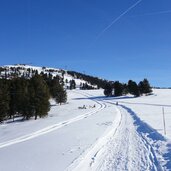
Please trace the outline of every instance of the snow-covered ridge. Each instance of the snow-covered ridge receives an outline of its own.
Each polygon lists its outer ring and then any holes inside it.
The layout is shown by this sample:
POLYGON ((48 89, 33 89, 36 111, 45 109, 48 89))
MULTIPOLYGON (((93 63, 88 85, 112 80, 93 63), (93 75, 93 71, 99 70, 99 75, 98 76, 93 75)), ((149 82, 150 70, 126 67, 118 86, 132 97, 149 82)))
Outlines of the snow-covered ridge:
POLYGON ((98 86, 96 85, 92 85, 88 82, 82 79, 77 78, 77 76, 73 76, 67 73, 67 70, 55 68, 48 67, 42 66, 43 67, 38 66, 34 66, 23 64, 15 64, 13 65, 5 65, 1 67, 0 68, 0 78, 8 78, 8 79, 16 77, 22 77, 22 76, 26 78, 30 78, 35 74, 33 73, 38 72, 38 74, 42 73, 47 74, 51 74, 53 77, 58 76, 64 83, 65 87, 69 87, 71 79, 72 80, 74 80, 76 84, 76 88, 80 88, 80 85, 85 84, 85 83, 89 85, 94 87, 95 88, 98 86))

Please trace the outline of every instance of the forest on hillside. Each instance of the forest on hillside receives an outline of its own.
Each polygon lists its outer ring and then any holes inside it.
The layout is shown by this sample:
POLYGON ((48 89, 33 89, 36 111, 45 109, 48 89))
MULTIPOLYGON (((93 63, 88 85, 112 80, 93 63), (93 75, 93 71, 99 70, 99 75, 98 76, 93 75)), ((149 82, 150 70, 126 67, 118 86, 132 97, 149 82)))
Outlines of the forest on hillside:
POLYGON ((36 119, 39 117, 43 117, 47 116, 48 112, 50 109, 50 104, 49 99, 52 98, 59 104, 64 103, 67 101, 67 96, 66 92, 60 82, 60 79, 57 77, 53 77, 49 75, 45 74, 35 74, 31 79, 27 79, 23 77, 19 78, 7 79, 0 79, 0 122, 1 122, 7 119, 15 119, 15 117, 21 117, 25 120, 26 119, 27 120, 33 117, 36 119))

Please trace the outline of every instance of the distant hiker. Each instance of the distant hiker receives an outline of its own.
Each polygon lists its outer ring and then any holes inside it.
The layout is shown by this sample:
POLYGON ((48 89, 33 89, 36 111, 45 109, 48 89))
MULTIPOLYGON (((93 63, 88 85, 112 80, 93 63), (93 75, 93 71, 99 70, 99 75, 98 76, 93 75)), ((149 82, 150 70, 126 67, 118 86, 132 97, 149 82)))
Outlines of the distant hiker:
POLYGON ((116 102, 116 105, 118 105, 118 102, 116 102))

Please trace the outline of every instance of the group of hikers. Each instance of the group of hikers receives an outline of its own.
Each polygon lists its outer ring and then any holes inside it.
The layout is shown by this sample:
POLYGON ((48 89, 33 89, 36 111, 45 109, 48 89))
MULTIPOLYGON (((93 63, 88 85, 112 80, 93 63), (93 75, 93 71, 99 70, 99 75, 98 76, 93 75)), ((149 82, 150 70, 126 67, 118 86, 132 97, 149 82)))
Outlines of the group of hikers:
MULTIPOLYGON (((88 107, 88 106, 84 105, 82 107, 78 107, 78 109, 87 109, 88 107)), ((95 103, 93 106, 89 105, 89 107, 90 108, 95 108, 96 107, 95 103)), ((116 102, 116 105, 118 105, 118 102, 116 102)))
MULTIPOLYGON (((87 109, 88 107, 88 106, 84 105, 77 108, 80 109, 87 109)), ((89 105, 89 107, 90 108, 95 108, 96 107, 95 103, 93 106, 89 105)), ((118 102, 116 102, 116 105, 118 105, 118 102)))
MULTIPOLYGON (((77 107, 80 109, 87 109, 88 107, 88 106, 84 105, 81 107, 77 107)), ((96 107, 95 103, 93 106, 89 105, 89 107, 90 108, 95 108, 96 107)))

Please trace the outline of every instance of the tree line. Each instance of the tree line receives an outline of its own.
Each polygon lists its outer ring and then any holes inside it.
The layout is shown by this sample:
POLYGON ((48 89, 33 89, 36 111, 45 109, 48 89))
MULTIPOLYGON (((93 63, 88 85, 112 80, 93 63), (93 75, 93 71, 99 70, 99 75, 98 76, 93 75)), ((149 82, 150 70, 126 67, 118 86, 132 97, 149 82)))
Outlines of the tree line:
POLYGON ((57 77, 53 77, 47 74, 35 74, 32 78, 28 79, 27 79, 23 77, 19 78, 7 79, 0 79, 0 122, 1 122, 7 119, 15 119, 15 117, 23 117, 23 119, 27 120, 33 117, 36 119, 39 117, 41 118, 47 116, 50 109, 50 104, 49 100, 50 98, 54 98, 57 104, 65 103, 67 100, 67 96, 66 92, 63 87, 64 86, 60 84, 60 79, 57 77))
POLYGON ((87 82, 87 83, 91 84, 89 85, 88 84, 84 84, 80 85, 80 89, 85 89, 83 90, 88 89, 94 89, 94 88, 93 86, 89 86, 92 85, 96 85, 98 89, 101 88, 105 88, 105 84, 106 85, 108 81, 103 79, 101 79, 97 77, 95 77, 88 75, 73 71, 67 71, 67 73, 77 79, 83 80, 87 82))
POLYGON ((146 95, 151 93, 152 91, 152 89, 148 80, 147 79, 143 79, 145 80, 139 82, 138 84, 134 81, 133 80, 129 80, 127 84, 123 83, 118 82, 120 81, 112 82, 108 82, 105 86, 104 90, 104 94, 107 96, 120 96, 125 95, 129 93, 135 96, 136 97, 138 97, 144 94, 146 94, 146 95))
MULTIPOLYGON (((33 68, 25 68, 26 64, 22 64, 19 66, 15 66, 7 67, 9 66, 4 67, 0 67, 0 78, 6 78, 4 79, 11 78, 9 79, 13 78, 20 77, 30 78, 34 75, 38 73, 38 70, 33 68)), ((44 67, 42 67, 42 72, 46 73, 50 73, 51 74, 53 73, 64 76, 65 71, 60 69, 52 69, 44 67)), ((17 65, 16 63, 15 65, 17 65)))

